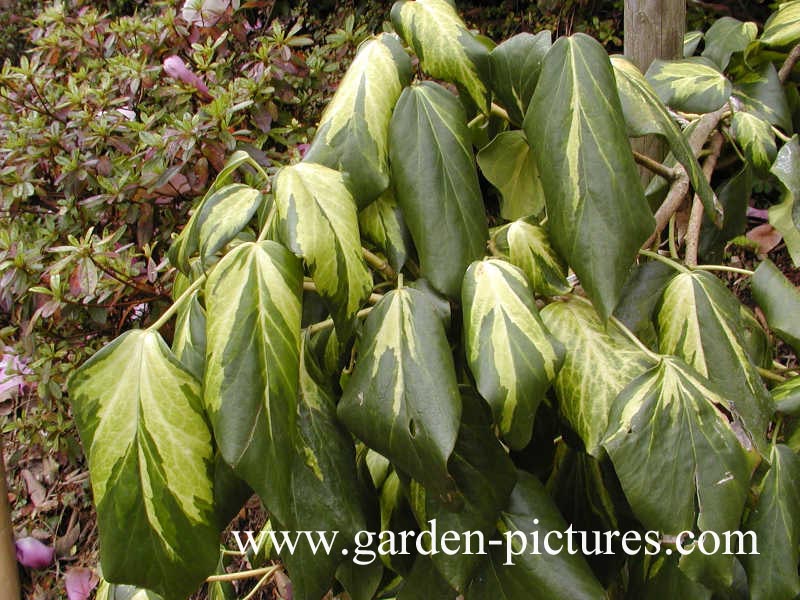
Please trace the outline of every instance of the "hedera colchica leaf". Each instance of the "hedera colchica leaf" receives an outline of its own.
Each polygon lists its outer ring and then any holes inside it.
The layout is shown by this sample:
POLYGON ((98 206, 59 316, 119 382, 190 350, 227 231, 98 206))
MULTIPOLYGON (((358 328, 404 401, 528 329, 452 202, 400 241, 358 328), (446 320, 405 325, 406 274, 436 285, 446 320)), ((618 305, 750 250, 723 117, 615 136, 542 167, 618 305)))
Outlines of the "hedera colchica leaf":
POLYGON ((759 117, 746 112, 739 111, 734 114, 731 123, 731 133, 736 142, 740 145, 745 156, 759 173, 768 173, 777 155, 777 147, 775 141, 775 137, 770 124, 759 117))
POLYGON ((538 313, 530 287, 524 274, 518 267, 496 258, 473 263, 466 271, 462 291, 463 321, 467 361, 479 392, 488 402, 501 435, 513 449, 522 449, 530 442, 536 409, 555 378, 564 358, 563 346, 547 331, 538 313))
POLYGON ((542 31, 534 35, 526 32, 520 33, 501 43, 490 52, 492 90, 506 109, 512 122, 517 125, 521 125, 537 84, 543 58, 552 45, 552 32, 542 31))
POLYGON ((402 288, 388 292, 373 308, 364 325, 356 365, 344 389, 337 411, 340 419, 366 445, 384 455, 394 464, 435 494, 444 493, 452 489, 452 481, 448 473, 447 461, 455 445, 461 414, 461 400, 458 390, 452 356, 441 319, 424 293, 411 288, 402 288))
POLYGON ((190 274, 190 259, 198 250, 203 264, 242 230, 255 214, 262 200, 261 192, 249 186, 235 183, 216 189, 203 198, 181 233, 170 248, 168 255, 171 264, 186 274, 190 274))
POLYGON ((788 133, 792 131, 792 119, 786 95, 776 69, 772 63, 768 62, 756 70, 747 72, 736 79, 734 83, 733 97, 741 103, 742 109, 782 129, 788 133))
POLYGON ((717 19, 705 33, 705 45, 702 56, 711 60, 722 70, 726 69, 731 57, 735 53, 745 51, 748 46, 757 37, 758 29, 756 22, 744 22, 731 17, 724 16, 717 19))
POLYGON ((660 353, 680 357, 702 375, 715 383, 726 399, 725 407, 741 418, 752 441, 760 451, 765 452, 767 430, 774 408, 766 388, 744 345, 742 320, 739 302, 719 279, 706 272, 696 271, 677 274, 666 287, 657 318, 660 353))
POLYGON ((707 217, 704 217, 698 252, 700 257, 708 264, 722 262, 727 242, 744 233, 747 226, 747 211, 753 188, 753 170, 750 165, 745 164, 740 171, 722 183, 717 189, 717 195, 722 206, 724 215, 722 227, 719 229, 705 225, 707 217))
POLYGON ((388 138, 389 122, 395 105, 403 88, 411 82, 411 61, 394 35, 382 34, 362 44, 356 56, 322 115, 315 138, 304 158, 305 162, 318 163, 343 172, 345 181, 358 205, 363 208, 389 187, 388 138))
POLYGON ((384 252, 393 268, 399 272, 404 265, 412 246, 411 239, 402 214, 396 202, 394 193, 391 187, 377 199, 359 212, 358 218, 361 231, 364 237, 374 243, 384 252))
POLYGON ((726 414, 726 400, 712 385, 679 359, 674 357, 662 357, 659 363, 632 382, 615 400, 609 420, 607 436, 603 441, 633 512, 646 528, 674 535, 686 530, 731 531, 737 528, 748 492, 753 463, 726 414))
POLYGON ((604 325, 598 314, 588 303, 576 299, 565 302, 555 302, 542 309, 541 317, 548 330, 562 343, 566 350, 564 363, 555 381, 555 389, 559 410, 583 441, 588 454, 597 457, 602 455, 600 444, 607 430, 609 412, 617 395, 634 379, 645 371, 649 365, 646 355, 628 340, 620 330, 612 323, 604 325))
POLYGON ((524 123, 525 132, 536 157, 545 195, 551 241, 579 277, 586 292, 604 319, 612 313, 638 250, 654 230, 655 223, 645 199, 638 171, 631 152, 612 68, 605 50, 598 42, 582 33, 557 41, 545 57, 540 78, 524 123))
POLYGON ((311 163, 300 163, 280 169, 273 183, 279 221, 279 233, 282 240, 296 255, 302 257, 309 269, 317 290, 331 313, 341 341, 348 339, 352 330, 356 313, 372 292, 372 278, 363 257, 355 203, 344 183, 342 174, 327 167, 311 163))
POLYGON ((468 94, 479 110, 488 115, 490 91, 487 86, 490 74, 489 50, 468 29, 456 11, 454 4, 446 0, 398 0, 391 8, 391 19, 395 29, 419 58, 422 70, 432 77, 456 84, 468 94))
POLYGON ((551 244, 548 232, 545 228, 531 223, 524 219, 519 219, 497 230, 494 236, 495 243, 499 250, 507 252, 510 262, 520 268, 526 275, 533 291, 544 296, 555 296, 568 293, 571 289, 566 277, 568 269, 562 258, 556 253, 551 244))
POLYGON ((692 113, 707 113, 719 109, 729 100, 732 90, 732 84, 712 61, 701 57, 694 57, 687 59, 666 61, 659 59, 654 60, 646 72, 645 77, 663 102, 674 109, 692 113))
POLYGON ((476 158, 481 171, 488 181, 500 191, 502 198, 500 212, 503 219, 512 220, 533 215, 537 216, 544 210, 544 194, 535 160, 522 130, 500 132, 488 145, 479 150, 476 158))
POLYGON ((214 570, 218 555, 218 531, 214 506, 212 437, 203 411, 200 382, 178 362, 157 331, 131 330, 112 341, 77 370, 69 380, 69 392, 77 425, 87 456, 97 513, 102 568, 107 579, 151 589, 168 598, 187 597, 214 570), (119 534, 124 523, 124 537, 119 534))
POLYGON ((199 291, 195 291, 182 309, 178 311, 172 345, 172 350, 176 357, 198 380, 202 380, 205 367, 206 341, 206 320, 205 311, 199 300, 199 291))
POLYGON ((690 146, 686 137, 671 117, 659 97, 634 64, 619 56, 612 56, 611 62, 614 69, 616 82, 629 135, 636 137, 651 134, 662 135, 667 142, 674 157, 685 169, 695 191, 702 200, 706 213, 714 223, 720 223, 722 214, 721 207, 690 146))
MULTIPOLYGON (((532 532, 541 541, 551 531, 565 532, 567 524, 542 484, 529 473, 519 470, 517 483, 512 493, 508 507, 502 513, 498 527, 501 534, 511 536, 513 552, 521 552, 510 566, 506 564, 506 541, 490 548, 488 558, 465 594, 465 600, 551 600, 555 598, 568 598, 572 600, 601 600, 606 598, 605 591, 595 577, 582 555, 563 551, 551 554, 539 546, 537 555, 533 553, 532 532), (523 550, 517 536, 523 536, 527 542, 527 548, 523 550)), ((553 546, 558 547, 559 541, 554 541, 553 546)), ((566 551, 566 541, 561 548, 566 551)))
POLYGON ((775 175, 784 187, 783 201, 769 208, 769 221, 782 235, 787 248, 795 266, 800 266, 800 144, 796 133, 790 140, 782 146, 771 169, 771 173, 775 175))
POLYGON ((788 447, 781 443, 772 447, 769 460, 771 465, 761 485, 758 503, 750 513, 744 526, 746 530, 754 532, 757 543, 757 553, 746 553, 742 558, 748 577, 750 597, 754 600, 771 600, 779 598, 796 598, 800 591, 800 579, 797 568, 800 553, 798 549, 800 542, 800 458, 788 447))
POLYGON ((483 256, 488 234, 485 212, 464 111, 457 98, 443 87, 430 81, 405 88, 398 102, 390 125, 390 158, 397 199, 419 255, 421 273, 435 289, 451 297, 458 297, 464 272, 469 264, 483 256))
POLYGON ((248 483, 280 521, 286 522, 290 507, 291 458, 295 445, 301 314, 302 267, 299 260, 275 241, 240 244, 218 263, 206 282, 205 293, 207 304, 207 351, 203 394, 205 404, 221 454, 239 476, 248 483))
POLYGON ((759 264, 751 281, 753 297, 763 312, 770 329, 779 337, 791 346, 796 352, 800 353, 800 293, 797 288, 768 258, 759 264))
POLYGON ((689 31, 684 34, 683 43, 683 58, 689 58, 694 54, 704 37, 704 33, 701 31, 689 31))
POLYGON ((778 11, 774 12, 766 21, 763 32, 759 40, 762 44, 779 47, 788 46, 800 40, 800 1, 796 0, 788 2, 782 3, 778 11))

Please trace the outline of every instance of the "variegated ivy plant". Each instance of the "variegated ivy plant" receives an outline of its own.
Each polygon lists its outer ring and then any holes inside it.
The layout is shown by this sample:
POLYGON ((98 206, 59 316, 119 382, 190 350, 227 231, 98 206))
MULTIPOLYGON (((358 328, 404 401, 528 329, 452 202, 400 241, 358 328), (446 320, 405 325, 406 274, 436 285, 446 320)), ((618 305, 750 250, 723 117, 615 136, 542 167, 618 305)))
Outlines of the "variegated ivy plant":
MULTIPOLYGON (((597 41, 579 34, 552 42, 550 33, 520 34, 498 45, 471 33, 447 0, 401 0, 391 10, 396 34, 383 34, 365 42, 322 118, 305 160, 280 169, 271 181, 245 152, 236 152, 168 252, 177 274, 174 305, 147 329, 126 332, 75 372, 69 390, 88 460, 97 510, 102 570, 108 581, 139 586, 169 599, 187 597, 219 568, 220 531, 254 491, 266 507, 272 530, 338 530, 332 553, 315 552, 303 544, 280 558, 293 582, 295 598, 317 600, 332 589, 354 598, 497 599, 723 597, 746 590, 753 599, 793 598, 800 590, 797 567, 800 536, 800 378, 773 358, 772 333, 800 352, 800 294, 768 259, 753 272, 720 264, 726 242, 742 232, 753 183, 782 189, 783 200, 768 212, 795 259, 800 251, 800 179, 796 59, 800 37, 800 2, 785 3, 760 33, 755 25, 722 18, 707 31, 701 56, 693 57, 700 35, 689 35, 685 60, 656 62, 645 76, 622 57, 609 58, 597 41), (442 530, 481 532, 487 540, 521 530, 659 531, 664 545, 658 555, 592 554, 520 555, 511 566, 496 546, 485 554, 386 555, 366 566, 351 562, 357 531, 426 530, 433 518, 442 530), (670 545, 680 531, 721 532, 743 529, 757 533, 759 555, 677 555, 670 545), (661 135, 672 153, 663 164, 631 152, 629 137, 661 135), (762 319, 734 295, 714 270, 748 281, 762 319), (255 188, 233 179, 244 168, 265 178, 255 188), (158 330, 177 315, 171 347, 158 330), (658 175, 645 190, 637 161, 658 175)), ((216 581, 208 594, 223 597, 229 590, 216 581)), ((273 557, 250 555, 254 567, 273 557)))

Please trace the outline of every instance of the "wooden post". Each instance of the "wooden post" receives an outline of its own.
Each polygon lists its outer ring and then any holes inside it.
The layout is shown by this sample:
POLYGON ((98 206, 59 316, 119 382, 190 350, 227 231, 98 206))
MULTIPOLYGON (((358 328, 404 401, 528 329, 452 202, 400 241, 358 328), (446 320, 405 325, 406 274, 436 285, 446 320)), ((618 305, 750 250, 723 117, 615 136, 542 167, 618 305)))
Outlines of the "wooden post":
MULTIPOLYGON (((624 9, 624 54, 630 60, 644 73, 654 59, 673 59, 682 57, 684 36, 686 25, 686 0, 625 0, 624 9)), ((663 160, 666 151, 664 146, 654 135, 632 140, 633 149, 659 161, 663 160)), ((641 168, 643 179, 649 180, 651 173, 641 168)))
POLYGON ((20 599, 21 595, 15 549, 13 541, 13 533, 7 488, 6 475, 4 465, 2 440, 0 437, 0 580, 3 590, 0 597, 10 600, 20 599))

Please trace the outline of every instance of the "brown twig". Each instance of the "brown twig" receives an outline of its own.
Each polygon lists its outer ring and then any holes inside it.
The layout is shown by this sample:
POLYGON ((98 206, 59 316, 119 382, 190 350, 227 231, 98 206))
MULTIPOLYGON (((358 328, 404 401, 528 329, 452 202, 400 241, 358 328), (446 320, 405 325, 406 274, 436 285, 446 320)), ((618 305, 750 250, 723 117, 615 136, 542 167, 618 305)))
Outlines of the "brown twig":
POLYGON ((634 151, 633 153, 635 161, 640 165, 668 181, 674 181, 678 179, 681 174, 679 169, 675 168, 671 168, 641 153, 634 151))
POLYGON ((792 72, 800 57, 800 42, 791 51, 785 60, 778 73, 779 80, 783 84, 785 84, 792 72))
MULTIPOLYGON (((688 266, 693 267, 697 265, 697 258, 700 233, 704 211, 704 207, 699 196, 695 194, 689 221, 687 228, 686 238, 685 262, 688 266)), ((717 164, 722 148, 724 140, 724 136, 718 131, 711 137, 710 152, 703 164, 703 173, 707 180, 710 181, 717 164)))
POLYGON ((391 266, 386 260, 367 249, 362 247, 363 254, 366 261, 371 267, 380 272, 384 279, 390 280, 396 279, 397 275, 393 268, 391 266))

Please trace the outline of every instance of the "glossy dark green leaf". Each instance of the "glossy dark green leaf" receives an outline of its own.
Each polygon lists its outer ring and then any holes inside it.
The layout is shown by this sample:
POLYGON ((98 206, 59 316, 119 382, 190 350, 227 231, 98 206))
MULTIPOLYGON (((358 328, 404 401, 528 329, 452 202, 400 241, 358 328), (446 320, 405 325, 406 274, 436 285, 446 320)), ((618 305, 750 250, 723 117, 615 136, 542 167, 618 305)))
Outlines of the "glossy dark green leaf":
POLYGON ((800 40, 800 1, 795 0, 781 4, 779 10, 774 13, 769 17, 764 26, 764 30, 759 40, 763 44, 780 47, 784 46, 788 46, 800 40))
POLYGON ((551 336, 542 322, 534 301, 532 291, 523 272, 517 267, 499 259, 490 259, 474 263, 467 269, 462 290, 463 322, 467 361, 480 395, 488 401, 501 436, 514 449, 524 448, 531 439, 534 417, 539 404, 555 378, 563 361, 564 351, 560 343, 551 336))
POLYGON ((390 188, 376 200, 360 211, 358 217, 360 229, 364 237, 379 247, 387 257, 391 266, 397 271, 401 270, 411 250, 412 242, 402 214, 396 202, 393 190, 390 188))
POLYGON ((387 293, 366 319, 359 348, 358 360, 338 406, 338 416, 348 428, 367 445, 387 457, 395 465, 436 493, 452 487, 446 464, 456 442, 461 412, 461 402, 456 382, 452 356, 441 320, 424 293, 413 289, 402 288, 387 293))
POLYGON ((585 290, 603 318, 608 318, 619 300, 621 291, 638 250, 654 229, 654 220, 645 201, 637 167, 631 153, 613 72, 606 52, 598 42, 582 33, 559 39, 545 57, 541 75, 524 124, 527 137, 534 149, 545 194, 551 241, 579 277, 585 290))
POLYGON ((655 339, 655 331, 653 325, 653 317, 664 290, 673 277, 677 275, 677 271, 669 265, 656 260, 640 264, 633 270, 630 277, 623 290, 622 300, 615 310, 614 315, 641 339, 655 339))
POLYGON ((205 404, 221 454, 239 476, 250 485, 279 520, 286 521, 290 505, 291 456, 294 450, 294 435, 296 424, 302 277, 300 261, 275 241, 241 244, 223 258, 210 275, 205 288, 207 303, 207 354, 203 393, 205 404))
POLYGON ((521 130, 501 132, 477 154, 477 161, 481 171, 488 181, 500 191, 502 197, 501 208, 501 215, 504 219, 513 220, 533 215, 538 215, 544 210, 544 195, 535 159, 521 130))
POLYGON ((711 223, 704 216, 704 225, 701 230, 701 234, 698 253, 707 264, 717 264, 722 262, 727 242, 744 233, 747 225, 747 211, 753 188, 753 170, 749 165, 745 165, 741 170, 717 188, 717 195, 722 206, 724 217, 721 229, 710 227, 711 223))
MULTIPOLYGON (((782 146, 771 169, 771 173, 777 177, 785 189, 784 200, 781 205, 786 207, 786 211, 791 218, 783 221, 784 227, 778 227, 776 223, 772 223, 783 235, 795 264, 799 264, 795 254, 800 250, 795 242, 800 230, 800 145, 797 134, 782 146)), ((772 207, 770 211, 770 222, 773 222, 773 210, 778 217, 777 207, 772 207)))
POLYGON ((464 272, 469 264, 483 256, 488 235, 483 203, 464 112, 457 98, 440 85, 430 82, 425 82, 404 90, 396 106, 390 129, 390 157, 397 198, 418 252, 422 276, 429 280, 435 289, 452 297, 458 297, 464 272))
POLYGON ((694 530, 723 532, 736 529, 748 494, 752 463, 727 415, 726 400, 703 378, 679 359, 664 356, 660 363, 635 380, 615 400, 609 422, 608 436, 603 442, 634 513, 646 528, 674 535, 685 530, 694 530))
POLYGON ((567 280, 567 268, 563 260, 556 252, 552 246, 548 232, 544 227, 530 223, 526 220, 519 219, 497 230, 493 238, 498 249, 508 254, 510 262, 523 270, 533 291, 537 294, 548 296, 555 296, 568 293, 572 288, 567 280))
POLYGON ((754 600, 764 600, 795 599, 800 592, 800 579, 797 566, 800 559, 798 548, 800 544, 800 458, 788 447, 780 444, 773 447, 770 457, 770 467, 760 488, 759 500, 745 523, 745 530, 755 532, 758 554, 747 554, 742 557, 748 575, 750 596, 754 600))
POLYGON ((381 582, 384 572, 384 567, 382 562, 376 559, 368 564, 360 565, 355 563, 351 560, 346 560, 342 562, 337 570, 336 577, 349 595, 351 600, 373 600, 381 582))
POLYGON ((105 576, 110 582, 131 584, 156 591, 168 598, 187 597, 214 570, 218 555, 218 530, 214 506, 212 437, 203 411, 200 382, 178 362, 157 331, 132 330, 115 339, 79 368, 69 380, 69 393, 77 426, 87 455, 100 539, 100 558, 105 576))
POLYGON ((391 114, 403 88, 410 83, 411 62, 396 37, 389 34, 382 34, 361 45, 356 56, 322 115, 316 136, 304 158, 306 162, 319 163, 345 173, 345 183, 361 208, 378 197, 389 185, 388 146, 388 131, 391 114))
POLYGON ((96 600, 162 600, 162 597, 151 591, 133 586, 109 583, 101 576, 94 598, 96 600))
POLYGON ((712 591, 693 581, 680 569, 678 561, 680 557, 675 552, 670 556, 660 555, 650 562, 648 571, 645 580, 640 588, 629 588, 629 594, 633 597, 643 600, 661 600, 665 598, 679 598, 683 600, 710 600, 712 596, 712 591))
POLYGON ((293 585, 294 597, 299 599, 316 600, 322 597, 331 586, 338 566, 354 550, 357 532, 368 529, 363 509, 364 494, 356 474, 355 453, 352 438, 336 418, 336 406, 331 392, 315 382, 312 371, 318 369, 304 352, 300 368, 298 407, 298 447, 293 456, 291 483, 291 499, 288 519, 281 522, 281 530, 338 532, 330 550, 315 550, 304 537, 293 552, 285 552, 281 557, 287 567, 293 585))
POLYGON ((726 69, 733 53, 743 52, 756 37, 759 31, 755 22, 743 22, 731 17, 722 16, 714 22, 705 34, 705 45, 702 56, 711 60, 722 70, 726 69))
POLYGON ((765 259, 757 268, 752 279, 752 292, 755 300, 763 312, 770 329, 779 337, 792 346, 796 353, 800 353, 800 292, 769 259, 765 259))
POLYGON ((648 69, 645 77, 661 100, 671 108, 691 113, 707 113, 719 109, 729 100, 732 90, 732 84, 712 61, 701 57, 694 57, 687 59, 666 61, 659 59, 654 60, 648 69))
POLYGON ((596 312, 588 303, 574 300, 567 302, 555 302, 542 309, 541 316, 546 326, 564 346, 566 351, 564 363, 556 379, 555 388, 560 412, 582 439, 588 453, 596 457, 601 455, 600 443, 607 429, 609 411, 616 396, 636 377, 645 371, 649 364, 644 353, 631 343, 617 327, 611 323, 606 327, 596 312))
MULTIPOLYGON (((470 390, 462 391, 463 408, 462 421, 454 450, 449 461, 449 469, 455 481, 459 501, 456 510, 433 495, 426 494, 426 519, 436 519, 438 532, 455 531, 464 539, 465 534, 480 531, 487 540, 491 538, 501 511, 506 507, 517 477, 515 467, 507 452, 497 439, 492 429, 491 414, 484 402, 470 390)), ((462 592, 483 559, 482 555, 459 552, 451 555, 441 550, 431 557, 433 564, 454 589, 462 592)))
POLYGON ((770 391, 776 404, 776 410, 784 414, 795 416, 800 416, 800 376, 796 376, 787 380, 772 388, 770 391))
POLYGON ((450 586, 434 565, 433 561, 430 557, 423 555, 418 555, 410 572, 405 579, 395 600, 417 600, 421 598, 435 598, 439 600, 457 600, 459 593, 450 586))
POLYGON ((775 66, 768 62, 756 70, 747 72, 736 79, 732 96, 741 103, 744 110, 782 129, 788 133, 792 131, 792 120, 786 96, 775 66))
POLYGON ((742 150, 745 156, 757 171, 761 173, 768 173, 777 155, 777 147, 775 141, 775 137, 770 124, 759 117, 746 112, 736 112, 732 118, 731 127, 731 134, 742 150))
POLYGON ((394 28, 419 57, 421 69, 432 77, 456 84, 463 89, 482 112, 488 114, 490 92, 487 86, 490 74, 489 49, 469 31, 457 12, 453 3, 443 0, 399 0, 392 6, 391 17, 394 28))
POLYGON ((551 46, 552 32, 545 30, 535 35, 524 32, 511 37, 497 46, 490 52, 492 90, 507 111, 513 123, 521 125, 537 84, 543 58, 551 46))
POLYGON ((355 315, 372 291, 372 277, 363 257, 355 203, 344 183, 342 174, 324 166, 310 163, 300 163, 280 170, 275 179, 275 199, 280 220, 279 227, 281 239, 296 255, 302 257, 309 270, 318 292, 326 304, 339 331, 339 340, 347 340, 354 324, 355 315))
POLYGON ((216 252, 235 237, 253 217, 262 201, 261 193, 252 187, 242 184, 230 184, 209 193, 203 198, 181 233, 170 248, 168 255, 171 263, 186 274, 190 272, 189 260, 194 254, 199 252, 203 263, 207 262, 216 252))
MULTIPOLYGON (((545 535, 553 531, 564 532, 568 526, 540 482, 527 472, 518 471, 518 480, 511 497, 508 508, 503 512, 498 525, 504 544, 490 548, 488 559, 470 586, 465 596, 465 600, 551 600, 555 598, 568 598, 572 600, 594 599, 599 600, 606 598, 605 591, 594 576, 582 555, 563 551, 556 554, 548 554, 541 545, 545 535), (526 538, 527 550, 513 558, 513 564, 508 565, 505 547, 507 536, 511 536, 513 552, 521 552, 521 538, 526 538), (533 554, 532 532, 536 533, 539 540, 538 554, 533 554)), ((552 543, 557 548, 560 542, 555 538, 552 543)))
POLYGON ((205 367, 206 341, 206 320, 205 311, 199 302, 199 291, 194 293, 185 306, 179 311, 176 319, 175 330, 173 337, 172 350, 176 357, 198 380, 202 380, 205 367))
POLYGON ((666 288, 658 316, 659 348, 662 354, 679 356, 705 377, 714 382, 726 400, 724 406, 743 421, 748 435, 759 450, 765 452, 767 428, 774 408, 764 384, 744 345, 742 320, 739 302, 721 281, 709 272, 679 273, 666 288))

